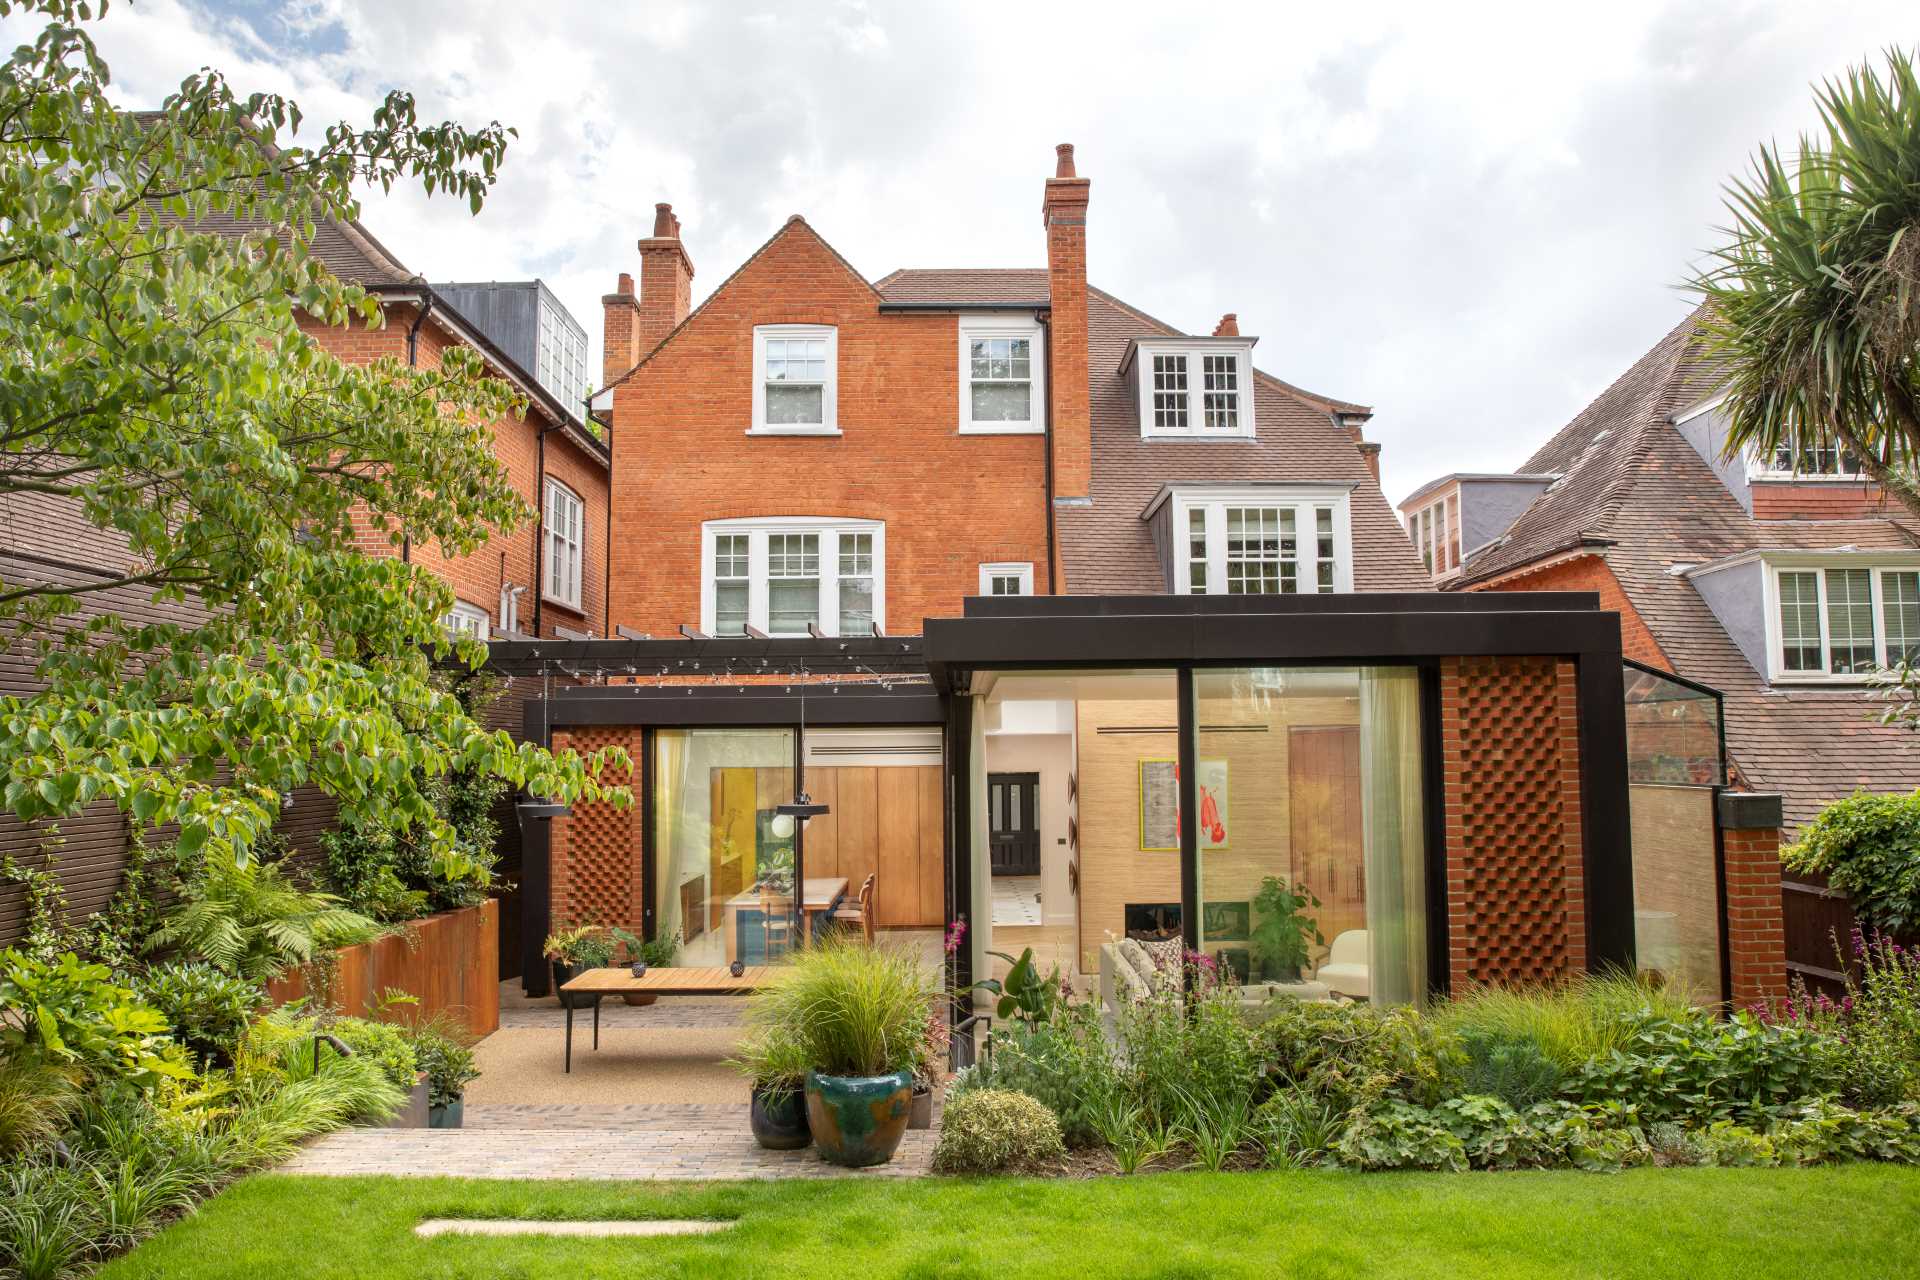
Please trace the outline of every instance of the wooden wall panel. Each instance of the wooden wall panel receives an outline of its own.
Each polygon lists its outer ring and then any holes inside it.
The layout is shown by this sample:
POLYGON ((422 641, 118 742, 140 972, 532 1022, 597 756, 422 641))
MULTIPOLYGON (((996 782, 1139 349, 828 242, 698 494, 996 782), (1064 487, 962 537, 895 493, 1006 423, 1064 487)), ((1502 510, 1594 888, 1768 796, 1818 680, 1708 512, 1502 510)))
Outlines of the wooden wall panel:
POLYGON ((805 776, 813 799, 833 806, 830 814, 809 823, 806 836, 806 874, 810 877, 845 876, 854 895, 868 874, 876 874, 876 925, 881 928, 938 927, 944 924, 944 854, 940 767, 936 766, 845 766, 811 767, 805 776))

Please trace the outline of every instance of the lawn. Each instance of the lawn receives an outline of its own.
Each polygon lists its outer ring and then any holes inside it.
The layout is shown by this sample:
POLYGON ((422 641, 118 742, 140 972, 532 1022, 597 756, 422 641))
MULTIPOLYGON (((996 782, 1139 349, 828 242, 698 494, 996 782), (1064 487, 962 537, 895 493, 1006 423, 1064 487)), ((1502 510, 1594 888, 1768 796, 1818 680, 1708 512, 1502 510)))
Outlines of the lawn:
POLYGON ((1855 1164, 1816 1170, 1643 1170, 1613 1175, 1556 1172, 1458 1175, 1299 1173, 1158 1176, 1090 1181, 869 1181, 691 1184, 252 1177, 100 1273, 103 1280, 164 1277, 168 1280, 462 1277, 581 1280, 591 1277, 959 1277, 990 1276, 1155 1277, 1609 1277, 1912 1276, 1920 1170, 1855 1164), (701 1217, 738 1219, 740 1226, 719 1236, 639 1240, 415 1238, 413 1224, 434 1217, 701 1217))

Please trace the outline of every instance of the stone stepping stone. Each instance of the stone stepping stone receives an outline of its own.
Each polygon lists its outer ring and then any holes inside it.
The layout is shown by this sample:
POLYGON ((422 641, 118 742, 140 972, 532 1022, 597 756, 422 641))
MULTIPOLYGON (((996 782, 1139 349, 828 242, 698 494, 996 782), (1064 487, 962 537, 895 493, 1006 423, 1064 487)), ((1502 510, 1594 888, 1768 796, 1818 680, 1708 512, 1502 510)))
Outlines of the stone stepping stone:
POLYGON ((416 1235, 426 1237, 449 1235, 507 1236, 645 1237, 715 1234, 735 1226, 733 1221, 698 1220, 530 1220, 496 1219, 469 1220, 457 1219, 427 1219, 413 1228, 416 1235))

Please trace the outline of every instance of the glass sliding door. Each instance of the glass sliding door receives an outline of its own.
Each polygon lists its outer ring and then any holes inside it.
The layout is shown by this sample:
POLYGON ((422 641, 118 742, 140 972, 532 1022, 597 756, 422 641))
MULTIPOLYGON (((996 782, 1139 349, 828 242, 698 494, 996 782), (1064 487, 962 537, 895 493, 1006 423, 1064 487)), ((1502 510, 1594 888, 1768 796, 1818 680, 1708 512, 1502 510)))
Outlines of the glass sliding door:
POLYGON ((798 841, 793 820, 774 811, 794 798, 795 732, 789 729, 663 729, 655 732, 653 841, 655 936, 682 938, 682 965, 704 967, 778 962, 799 946, 803 915, 796 879, 798 841))
POLYGON ((1428 988, 1424 774, 1418 670, 1397 668, 1249 668, 1194 672, 1195 814, 1199 947, 1229 981, 1309 998, 1336 994, 1383 1003, 1419 1003, 1428 988))

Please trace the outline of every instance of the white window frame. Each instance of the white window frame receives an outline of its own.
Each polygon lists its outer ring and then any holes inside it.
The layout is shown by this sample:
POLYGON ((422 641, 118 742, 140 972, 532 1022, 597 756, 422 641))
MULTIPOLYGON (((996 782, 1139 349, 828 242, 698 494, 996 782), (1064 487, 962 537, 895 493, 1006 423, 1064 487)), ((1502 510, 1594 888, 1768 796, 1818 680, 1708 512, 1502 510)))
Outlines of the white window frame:
POLYGON ((1141 436, 1148 439, 1241 440, 1256 437, 1254 372, 1251 343, 1185 342, 1173 341, 1140 342, 1133 356, 1141 436), (1158 427, 1154 422, 1153 357, 1181 354, 1187 358, 1187 428, 1181 429, 1158 427), (1203 357, 1232 356, 1236 361, 1236 427, 1226 430, 1205 428, 1203 357))
POLYGON ((752 423, 745 434, 759 436, 841 436, 837 414, 837 328, 830 326, 799 324, 757 325, 753 331, 752 369, 752 423), (766 414, 766 383, 764 372, 768 339, 823 339, 826 344, 826 367, 822 398, 822 422, 818 424, 768 424, 766 414))
POLYGON ((1897 552, 1866 555, 1841 553, 1822 556, 1798 555, 1765 559, 1763 579, 1768 672, 1769 682, 1784 684, 1843 685, 1866 683, 1867 673, 1832 673, 1832 642, 1827 571, 1868 569, 1869 573, 1874 662, 1890 667, 1885 612, 1885 579, 1891 574, 1920 573, 1920 553, 1902 554, 1897 552), (1821 668, 1817 671, 1788 670, 1785 665, 1785 638, 1780 613, 1780 575, 1803 572, 1815 573, 1821 668))
POLYGON ((442 617, 442 626, 453 635, 469 634, 485 642, 491 638, 492 617, 485 608, 457 598, 451 611, 442 617))
POLYGON ((1331 486, 1289 486, 1268 488, 1222 489, 1174 493, 1168 498, 1174 551, 1174 594, 1192 594, 1191 558, 1188 552, 1192 510, 1203 510, 1206 529, 1206 594, 1227 594, 1227 512, 1228 507, 1292 508, 1294 512, 1296 582, 1298 594, 1321 594, 1317 588, 1317 508, 1331 509, 1334 544, 1333 594, 1351 593, 1354 589, 1350 489, 1331 486))
POLYGON ((1459 574, 1464 562, 1465 548, 1459 525, 1458 491, 1450 491, 1409 513, 1407 517, 1407 531, 1428 572, 1436 581, 1459 574))
MULTIPOLYGON (((1749 456, 1748 478, 1753 480, 1810 483, 1857 483, 1871 479, 1863 469, 1837 470, 1830 472, 1809 472, 1796 469, 1781 470, 1774 467, 1772 456, 1762 458, 1757 452, 1749 456)), ((1834 444, 1833 448, 1837 466, 1845 450, 1844 446, 1834 444)))
POLYGON ((748 624, 767 634, 805 634, 804 632, 772 633, 769 626, 770 607, 768 537, 772 534, 819 534, 820 594, 819 598, 820 628, 825 635, 839 635, 840 534, 868 534, 872 535, 873 619, 880 631, 886 631, 885 522, 841 517, 787 516, 715 520, 702 524, 700 581, 701 587, 701 632, 717 635, 714 566, 717 536, 743 534, 748 537, 748 624))
POLYGON ((574 490, 550 475, 547 479, 543 519, 542 553, 543 557, 542 596, 547 601, 577 612, 582 610, 582 585, 584 577, 584 547, 586 538, 584 501, 574 490), (569 571, 570 582, 555 582, 555 543, 563 549, 563 559, 569 571), (571 521, 558 518, 567 504, 571 505, 571 521))
POLYGON ((1043 434, 1045 430, 1046 374, 1040 325, 1035 320, 999 315, 963 315, 958 319, 958 429, 961 434, 990 435, 1025 434, 1043 434), (1026 339, 1029 343, 1031 378, 1030 416, 1027 421, 973 421, 971 414, 971 341, 981 338, 1007 338, 1026 339))
POLYGON ((1018 596, 1031 596, 1034 591, 1034 565, 1030 562, 992 562, 979 565, 979 596, 992 596, 992 583, 995 578, 1016 577, 1019 582, 1018 596))

